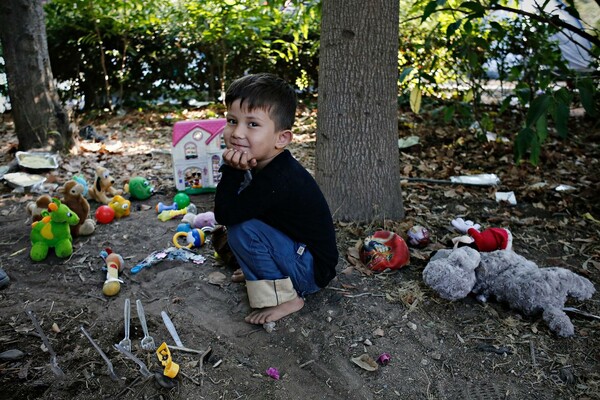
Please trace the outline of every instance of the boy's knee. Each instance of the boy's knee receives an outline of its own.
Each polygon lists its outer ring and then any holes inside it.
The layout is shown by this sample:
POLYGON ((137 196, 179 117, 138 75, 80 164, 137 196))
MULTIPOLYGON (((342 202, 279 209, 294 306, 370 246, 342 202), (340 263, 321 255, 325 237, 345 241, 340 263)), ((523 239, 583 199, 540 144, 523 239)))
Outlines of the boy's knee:
POLYGON ((256 220, 253 219, 237 224, 227 227, 228 235, 228 241, 231 247, 238 248, 246 243, 250 243, 254 239, 257 237, 256 220))

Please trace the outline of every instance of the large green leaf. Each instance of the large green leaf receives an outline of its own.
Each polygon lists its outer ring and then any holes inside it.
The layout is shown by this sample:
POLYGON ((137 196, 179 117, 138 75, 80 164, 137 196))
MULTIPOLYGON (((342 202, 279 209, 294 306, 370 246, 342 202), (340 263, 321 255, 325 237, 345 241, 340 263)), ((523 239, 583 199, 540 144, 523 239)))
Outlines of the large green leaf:
POLYGON ((595 89, 593 81, 589 78, 585 78, 578 81, 577 85, 580 95, 582 104, 587 113, 592 117, 595 117, 597 114, 596 106, 594 98, 595 89))
POLYGON ((431 0, 425 7, 423 14, 421 18, 421 22, 424 22, 436 9, 438 5, 437 1, 433 0, 431 0))
POLYGON ((563 139, 567 137, 568 133, 568 123, 570 111, 568 105, 561 102, 555 103, 555 108, 554 112, 552 116, 558 135, 563 139))
POLYGON ((537 166, 539 163, 541 151, 541 144, 538 139, 538 137, 534 135, 530 143, 530 157, 529 159, 532 165, 537 166))
POLYGON ((535 136, 535 132, 529 127, 525 127, 518 132, 515 142, 514 150, 515 160, 516 162, 520 162, 522 160, 523 156, 530 147, 532 141, 535 136))
POLYGON ((551 96, 544 93, 533 100, 527 114, 526 121, 526 127, 532 127, 537 122, 540 117, 547 114, 548 110, 551 100, 551 96))

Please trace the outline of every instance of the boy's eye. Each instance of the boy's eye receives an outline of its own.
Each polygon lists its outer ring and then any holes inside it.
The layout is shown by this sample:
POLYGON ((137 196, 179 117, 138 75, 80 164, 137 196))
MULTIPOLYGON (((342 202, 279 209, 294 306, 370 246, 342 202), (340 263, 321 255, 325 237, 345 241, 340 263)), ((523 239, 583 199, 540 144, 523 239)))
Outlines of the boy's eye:
POLYGON ((236 120, 232 118, 228 118, 227 121, 228 124, 230 125, 234 125, 236 124, 236 120))
POLYGON ((258 123, 254 122, 252 122, 248 123, 248 126, 251 127, 257 127, 259 126, 258 123))

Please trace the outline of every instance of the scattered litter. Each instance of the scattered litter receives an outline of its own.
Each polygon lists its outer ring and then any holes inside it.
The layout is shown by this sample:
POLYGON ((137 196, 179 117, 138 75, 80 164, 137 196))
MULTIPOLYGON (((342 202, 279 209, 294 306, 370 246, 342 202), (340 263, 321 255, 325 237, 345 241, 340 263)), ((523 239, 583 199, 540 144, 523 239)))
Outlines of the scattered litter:
POLYGON ((379 328, 378 328, 373 331, 373 336, 382 337, 384 337, 384 333, 383 329, 379 328))
POLYGON ((398 142, 398 147, 401 149, 411 147, 418 144, 420 139, 419 136, 407 136, 409 137, 399 139, 398 142))
POLYGON ((25 353, 20 350, 16 349, 11 349, 0 353, 0 361, 15 361, 20 359, 24 357, 25 353))
POLYGON ((64 373, 58 364, 57 356, 50 344, 48 338, 43 331, 35 315, 32 310, 27 310, 27 313, 31 320, 34 326, 44 345, 51 356, 50 363, 52 372, 55 374, 58 379, 63 379, 66 377, 64 373))
POLYGON ((369 371, 375 371, 378 369, 378 365, 369 355, 365 353, 360 356, 351 358, 351 361, 363 369, 369 371))
POLYGON ((271 322, 267 322, 263 324, 263 327, 267 333, 271 333, 275 329, 276 323, 272 321, 271 322))
POLYGON ((494 186, 499 185, 501 181, 496 174, 478 174, 474 175, 450 176, 450 181, 454 183, 458 183, 474 185, 487 186, 494 186))
POLYGON ((43 184, 46 180, 46 178, 40 175, 35 174, 31 174, 24 172, 7 173, 3 177, 9 185, 18 190, 23 191, 28 188, 33 191, 33 188, 44 185, 43 184))
POLYGON ((271 367, 266 370, 267 377, 268 376, 276 380, 279 380, 280 378, 280 374, 278 370, 278 369, 271 367))
POLYGON ((576 187, 564 184, 559 184, 561 185, 556 186, 555 191, 560 192, 568 192, 576 190, 576 187))
POLYGON ((39 170, 48 169, 54 169, 58 168, 59 164, 58 159, 58 155, 50 153, 42 152, 28 152, 18 151, 16 154, 16 159, 19 166, 23 168, 39 170))
POLYGON ((497 202, 506 202, 513 206, 517 204, 516 198, 514 193, 515 192, 512 191, 508 192, 496 192, 495 194, 495 198, 497 202))
POLYGON ((390 362, 391 358, 390 354, 388 353, 383 353, 378 357, 377 362, 377 363, 384 366, 388 364, 390 362))
POLYGON ((136 274, 145 268, 150 267, 163 261, 167 260, 190 261, 195 264, 200 264, 204 263, 205 259, 204 257, 186 248, 169 247, 169 248, 162 250, 153 252, 141 262, 134 266, 131 270, 131 274, 136 274))

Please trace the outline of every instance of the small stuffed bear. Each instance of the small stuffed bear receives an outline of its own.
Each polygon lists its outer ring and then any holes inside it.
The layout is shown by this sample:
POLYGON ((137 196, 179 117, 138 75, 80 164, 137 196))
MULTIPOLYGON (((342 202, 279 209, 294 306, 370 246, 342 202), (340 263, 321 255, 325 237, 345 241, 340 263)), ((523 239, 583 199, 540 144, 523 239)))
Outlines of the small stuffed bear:
POLYGON ((541 312, 544 319, 552 331, 563 337, 568 337, 574 334, 573 324, 562 309, 568 296, 583 300, 591 298, 595 291, 594 285, 587 279, 578 275, 567 269, 558 267, 539 268, 534 262, 528 260, 512 251, 502 250, 487 252, 480 252, 469 247, 461 247, 451 250, 445 249, 437 252, 431 259, 423 271, 423 281, 444 299, 453 300, 464 298, 471 292, 477 295, 479 300, 485 301, 489 297, 495 297, 498 301, 508 303, 511 308, 521 311, 526 315, 533 315, 541 312))
POLYGON ((98 202, 103 204, 108 205, 114 196, 122 194, 122 190, 118 190, 113 187, 115 180, 110 174, 109 170, 103 167, 99 167, 96 169, 96 173, 93 184, 88 191, 90 198, 98 202))
POLYGON ((62 203, 67 205, 70 209, 78 215, 79 219, 79 224, 71 226, 71 233, 73 237, 90 235, 94 232, 96 227, 94 221, 88 217, 90 210, 89 202, 84 198, 85 187, 80 183, 74 180, 70 180, 57 190, 63 195, 62 203))

